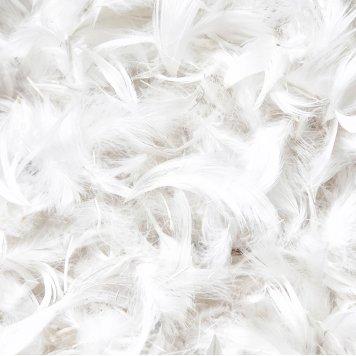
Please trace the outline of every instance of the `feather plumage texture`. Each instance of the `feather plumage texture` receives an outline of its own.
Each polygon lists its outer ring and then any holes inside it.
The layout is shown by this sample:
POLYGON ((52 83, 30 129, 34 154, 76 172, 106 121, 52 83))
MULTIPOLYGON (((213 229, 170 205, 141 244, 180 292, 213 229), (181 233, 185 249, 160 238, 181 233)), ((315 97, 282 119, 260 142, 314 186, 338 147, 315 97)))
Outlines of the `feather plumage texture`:
POLYGON ((0 352, 47 354, 116 353, 193 354, 356 354, 356 30, 356 1, 345 0, 0 0, 0 352))

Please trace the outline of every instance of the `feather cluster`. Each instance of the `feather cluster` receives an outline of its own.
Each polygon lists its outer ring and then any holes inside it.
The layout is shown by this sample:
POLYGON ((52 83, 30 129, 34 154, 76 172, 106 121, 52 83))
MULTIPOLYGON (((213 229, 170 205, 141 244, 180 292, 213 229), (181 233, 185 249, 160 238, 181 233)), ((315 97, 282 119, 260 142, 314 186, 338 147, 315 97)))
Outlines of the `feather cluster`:
POLYGON ((14 354, 121 354, 356 354, 356 2, 351 0, 0 0, 0 352, 14 354))

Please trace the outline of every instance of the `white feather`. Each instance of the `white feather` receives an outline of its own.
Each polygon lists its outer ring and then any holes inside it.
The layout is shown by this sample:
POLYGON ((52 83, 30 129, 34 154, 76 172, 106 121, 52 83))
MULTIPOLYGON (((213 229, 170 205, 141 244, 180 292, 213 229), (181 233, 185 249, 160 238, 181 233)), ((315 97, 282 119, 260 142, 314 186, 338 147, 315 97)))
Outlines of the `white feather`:
POLYGON ((12 354, 355 354, 356 240, 356 167, 356 110, 355 1, 347 0, 0 0, 0 352, 12 354))

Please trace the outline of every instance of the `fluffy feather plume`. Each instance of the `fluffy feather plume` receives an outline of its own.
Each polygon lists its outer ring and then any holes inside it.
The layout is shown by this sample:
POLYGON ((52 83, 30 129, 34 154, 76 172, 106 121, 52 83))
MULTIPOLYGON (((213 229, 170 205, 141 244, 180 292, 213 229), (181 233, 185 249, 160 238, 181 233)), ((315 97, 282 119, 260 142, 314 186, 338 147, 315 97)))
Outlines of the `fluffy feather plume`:
POLYGON ((355 179, 356 143, 356 2, 347 0, 0 0, 0 351, 9 354, 356 354, 356 183, 355 179))

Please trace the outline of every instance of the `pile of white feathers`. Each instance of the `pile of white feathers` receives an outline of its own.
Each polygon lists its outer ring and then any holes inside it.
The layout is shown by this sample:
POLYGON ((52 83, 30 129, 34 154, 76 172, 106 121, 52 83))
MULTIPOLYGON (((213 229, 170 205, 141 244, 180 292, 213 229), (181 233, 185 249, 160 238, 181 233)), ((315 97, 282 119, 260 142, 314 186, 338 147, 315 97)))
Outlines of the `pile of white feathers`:
POLYGON ((356 351, 356 4, 353 0, 0 0, 0 353, 24 354, 352 354, 356 351))

